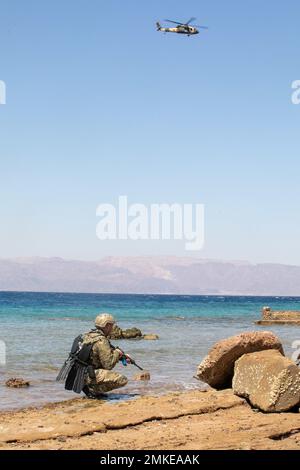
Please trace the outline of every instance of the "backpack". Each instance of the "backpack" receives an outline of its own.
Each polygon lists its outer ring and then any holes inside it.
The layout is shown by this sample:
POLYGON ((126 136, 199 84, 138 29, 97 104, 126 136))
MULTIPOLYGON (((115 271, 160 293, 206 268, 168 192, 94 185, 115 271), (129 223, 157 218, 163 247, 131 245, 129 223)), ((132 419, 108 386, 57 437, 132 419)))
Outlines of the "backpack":
POLYGON ((88 363, 92 347, 94 342, 83 344, 84 339, 84 335, 80 335, 76 337, 73 343, 71 351, 67 359, 61 369, 55 381, 65 381, 65 390, 72 390, 76 393, 81 393, 85 385, 85 380, 88 374, 91 378, 95 378, 94 368, 88 363))

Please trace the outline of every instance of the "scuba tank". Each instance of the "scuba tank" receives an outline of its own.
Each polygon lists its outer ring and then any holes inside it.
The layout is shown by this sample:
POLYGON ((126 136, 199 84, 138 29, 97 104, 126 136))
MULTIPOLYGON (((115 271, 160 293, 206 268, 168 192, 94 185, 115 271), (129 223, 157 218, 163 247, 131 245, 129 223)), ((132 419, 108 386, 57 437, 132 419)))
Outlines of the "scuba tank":
POLYGON ((55 381, 65 381, 65 389, 74 391, 76 393, 81 393, 85 385, 85 380, 87 375, 90 375, 91 378, 95 378, 94 368, 88 363, 93 343, 83 344, 83 334, 74 339, 71 351, 67 359, 61 369, 55 381))

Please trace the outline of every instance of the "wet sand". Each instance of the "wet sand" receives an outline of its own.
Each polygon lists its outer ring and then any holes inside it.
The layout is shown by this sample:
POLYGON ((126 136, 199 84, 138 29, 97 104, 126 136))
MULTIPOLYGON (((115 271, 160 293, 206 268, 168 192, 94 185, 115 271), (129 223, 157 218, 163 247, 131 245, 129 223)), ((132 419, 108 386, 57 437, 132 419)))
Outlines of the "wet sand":
POLYGON ((252 409, 246 401, 234 395, 231 390, 215 391, 210 389, 206 391, 177 392, 158 397, 147 396, 124 402, 112 403, 106 400, 90 400, 82 398, 45 406, 39 409, 29 408, 15 412, 0 413, 0 449, 60 449, 135 450, 140 449, 153 450, 157 449, 176 450, 192 449, 196 450, 207 449, 300 449, 300 413, 264 414, 252 409))

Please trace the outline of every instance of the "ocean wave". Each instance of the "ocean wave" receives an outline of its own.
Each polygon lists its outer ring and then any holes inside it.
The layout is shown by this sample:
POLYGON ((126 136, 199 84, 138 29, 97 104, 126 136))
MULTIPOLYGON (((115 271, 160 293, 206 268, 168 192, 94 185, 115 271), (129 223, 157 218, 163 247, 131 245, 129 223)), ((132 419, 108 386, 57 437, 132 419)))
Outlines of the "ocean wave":
POLYGON ((169 315, 171 316, 157 317, 153 319, 158 320, 168 320, 183 321, 189 318, 182 316, 175 316, 169 315))
POLYGON ((92 321, 88 318, 78 317, 48 317, 50 318, 44 317, 40 317, 40 319, 51 321, 75 321, 88 322, 92 321))

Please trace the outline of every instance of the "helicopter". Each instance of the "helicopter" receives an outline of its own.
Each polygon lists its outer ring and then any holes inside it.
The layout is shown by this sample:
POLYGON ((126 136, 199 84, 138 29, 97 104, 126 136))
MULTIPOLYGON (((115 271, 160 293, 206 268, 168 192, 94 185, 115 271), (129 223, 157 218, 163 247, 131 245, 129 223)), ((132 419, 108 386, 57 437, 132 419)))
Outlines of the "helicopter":
POLYGON ((195 25, 191 25, 192 22, 196 20, 197 19, 193 16, 190 20, 185 23, 183 23, 171 20, 166 19, 164 21, 178 25, 175 27, 169 28, 161 27, 160 23, 156 22, 157 30, 165 33, 171 33, 184 34, 189 36, 199 34, 199 32, 198 28, 201 29, 208 29, 208 27, 204 26, 195 25))

